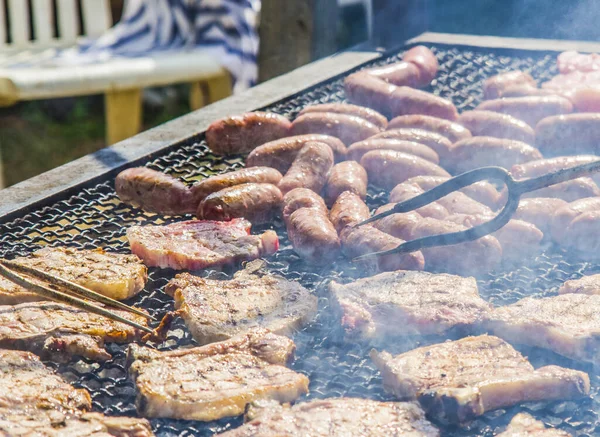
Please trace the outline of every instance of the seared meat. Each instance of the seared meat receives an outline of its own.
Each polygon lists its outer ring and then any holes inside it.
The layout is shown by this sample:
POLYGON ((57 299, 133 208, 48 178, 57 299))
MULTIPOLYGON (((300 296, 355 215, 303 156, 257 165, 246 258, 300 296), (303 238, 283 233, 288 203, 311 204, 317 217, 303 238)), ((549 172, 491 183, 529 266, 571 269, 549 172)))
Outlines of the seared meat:
POLYGON ((242 414, 249 403, 263 399, 272 399, 282 402, 291 402, 308 391, 308 378, 287 368, 283 364, 291 357, 294 347, 292 340, 259 329, 222 342, 200 347, 163 352, 135 346, 130 347, 130 360, 134 359, 129 371, 135 382, 138 392, 136 404, 139 414, 149 417, 164 417, 208 421, 242 414))
POLYGON ((581 278, 574 280, 569 280, 564 283, 558 290, 559 294, 575 293, 592 295, 593 294, 600 294, 600 273, 595 275, 585 276, 581 278))
MULTIPOLYGON (((121 300, 134 296, 144 288, 147 278, 147 269, 136 255, 125 255, 105 252, 101 249, 91 250, 82 250, 60 247, 56 248, 48 247, 36 251, 28 257, 20 257, 13 260, 21 264, 38 269, 48 273, 79 284, 111 298, 121 300)), ((12 304, 40 300, 44 300, 44 298, 15 285, 11 282, 0 278, 0 304, 12 304)))
POLYGON ((195 270, 217 265, 232 264, 246 260, 256 259, 264 255, 270 255, 278 250, 279 244, 276 232, 269 230, 260 235, 250 235, 251 223, 244 219, 234 219, 227 222, 194 220, 175 223, 163 226, 132 226, 127 231, 127 236, 133 253, 141 257, 148 266, 164 268, 195 270))
POLYGON ((498 308, 491 312, 485 324, 494 334, 512 342, 546 348, 572 359, 592 362, 596 363, 600 362, 600 320, 597 315, 600 307, 600 295, 570 294, 538 299, 530 297, 520 300, 514 304, 498 308))
POLYGON ((0 435, 5 436, 74 437, 150 437, 154 436, 149 422, 145 419, 126 417, 109 417, 99 413, 88 413, 47 410, 19 410, 0 408, 0 435))
POLYGON ((175 306, 184 318, 195 340, 201 345, 226 339, 256 327, 265 327, 277 334, 286 335, 305 324, 313 317, 317 309, 317 298, 298 283, 260 271, 261 261, 256 261, 247 266, 245 270, 238 272, 232 280, 216 280, 206 279, 186 273, 179 274, 168 284, 165 291, 175 298, 175 306))
POLYGON ((292 406, 275 403, 257 403, 251 406, 252 420, 238 428, 218 435, 222 437, 269 437, 273 436, 298 437, 312 436, 343 437, 359 437, 366 436, 375 437, 406 436, 410 437, 439 436, 439 430, 426 419, 423 411, 416 403, 400 402, 380 402, 368 399, 348 398, 334 398, 307 402, 292 406))
MULTIPOLYGON (((0 347, 28 350, 55 361, 68 361, 72 355, 80 355, 90 359, 105 360, 111 357, 103 348, 104 341, 123 343, 130 342, 138 338, 141 333, 128 325, 60 303, 48 302, 33 302, 10 306, 0 306, 0 347)), ((112 312, 135 321, 140 324, 146 325, 146 318, 123 311, 111 309, 112 312)))
POLYGON ((514 405, 521 402, 577 398, 588 394, 590 387, 589 377, 586 373, 556 366, 546 366, 536 370, 522 355, 506 342, 497 337, 482 335, 423 347, 395 356, 385 352, 372 351, 371 356, 383 375, 384 389, 402 400, 418 399, 429 414, 441 421, 454 423, 465 421, 491 410, 514 405))
POLYGON ((497 435, 497 437, 570 437, 571 435, 565 431, 552 428, 546 428, 542 422, 534 419, 533 417, 526 413, 519 413, 513 417, 513 418, 505 431, 497 435))
POLYGON ((466 278, 453 275, 411 271, 396 271, 365 278, 346 285, 337 284, 334 280, 330 285, 330 290, 342 312, 342 324, 348 334, 357 335, 368 338, 392 335, 403 335, 443 333, 452 327, 470 325, 481 320, 490 308, 489 304, 480 298, 476 281, 473 277, 466 278))

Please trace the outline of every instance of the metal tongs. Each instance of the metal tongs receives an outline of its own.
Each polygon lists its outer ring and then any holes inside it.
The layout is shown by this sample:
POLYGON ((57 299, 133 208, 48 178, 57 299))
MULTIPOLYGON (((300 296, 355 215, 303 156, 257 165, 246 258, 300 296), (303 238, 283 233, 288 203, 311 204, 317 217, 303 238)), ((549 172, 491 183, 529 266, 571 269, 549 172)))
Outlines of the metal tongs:
POLYGON ((72 282, 32 267, 23 265, 17 262, 0 259, 0 276, 28 290, 51 300, 67 304, 80 309, 104 316, 115 321, 123 323, 150 334, 155 334, 152 329, 120 315, 114 313, 102 307, 89 302, 83 299, 91 300, 138 315, 151 320, 156 320, 147 313, 72 282), (33 277, 42 282, 40 283, 34 282, 21 274, 33 277))
POLYGON ((491 166, 480 168, 466 172, 451 179, 430 190, 405 201, 396 204, 392 209, 376 215, 354 226, 358 227, 373 222, 393 214, 409 212, 431 203, 453 192, 480 181, 487 180, 497 180, 502 182, 506 185, 508 192, 507 201, 504 207, 497 216, 486 222, 463 231, 436 235, 424 237, 402 243, 394 249, 366 254, 354 258, 355 261, 370 257, 412 252, 431 247, 452 245, 475 240, 496 231, 508 223, 518 207, 520 199, 523 194, 600 171, 600 160, 553 172, 537 177, 516 181, 505 168, 491 166))

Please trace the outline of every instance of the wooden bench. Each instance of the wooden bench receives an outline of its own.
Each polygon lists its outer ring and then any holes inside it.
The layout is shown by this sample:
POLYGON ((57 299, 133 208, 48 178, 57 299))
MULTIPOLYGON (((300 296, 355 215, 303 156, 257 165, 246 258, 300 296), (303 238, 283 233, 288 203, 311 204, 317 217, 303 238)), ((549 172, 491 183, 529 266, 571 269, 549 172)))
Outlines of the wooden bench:
POLYGON ((109 0, 31 0, 31 11, 26 0, 0 0, 0 106, 8 106, 20 101, 97 94, 105 94, 106 144, 112 144, 139 133, 142 118, 141 89, 145 87, 158 86, 176 83, 190 83, 190 107, 194 109, 231 95, 231 81, 229 73, 210 57, 199 50, 162 53, 145 57, 120 58, 97 64, 53 67, 35 66, 38 61, 53 58, 57 48, 73 47, 80 36, 97 37, 103 34, 112 24, 109 0), (2 68, 19 61, 32 64, 23 68, 2 68), (8 14, 5 18, 5 4, 8 14), (83 26, 80 30, 80 16, 83 26))

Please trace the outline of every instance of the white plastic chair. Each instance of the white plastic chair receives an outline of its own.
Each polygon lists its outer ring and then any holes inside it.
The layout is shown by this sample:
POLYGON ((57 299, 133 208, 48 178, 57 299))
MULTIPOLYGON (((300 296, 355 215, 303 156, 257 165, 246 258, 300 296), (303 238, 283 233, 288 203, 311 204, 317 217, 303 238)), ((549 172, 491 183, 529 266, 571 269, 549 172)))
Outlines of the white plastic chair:
POLYGON ((341 7, 347 6, 351 6, 359 4, 363 5, 365 11, 365 15, 367 26, 368 38, 371 39, 373 34, 373 11, 372 0, 338 0, 338 5, 341 7))

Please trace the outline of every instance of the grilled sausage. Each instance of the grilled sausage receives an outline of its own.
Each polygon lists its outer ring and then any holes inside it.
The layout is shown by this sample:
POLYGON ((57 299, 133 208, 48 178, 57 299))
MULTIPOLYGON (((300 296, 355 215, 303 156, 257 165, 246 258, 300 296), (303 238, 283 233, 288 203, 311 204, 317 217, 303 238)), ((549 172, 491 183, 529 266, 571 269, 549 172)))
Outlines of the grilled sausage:
POLYGON ((190 189, 180 181, 166 174, 144 167, 126 169, 118 174, 115 181, 115 187, 117 195, 123 202, 150 212, 169 215, 176 215, 193 213, 197 206, 193 199, 190 189))
POLYGON ((288 236, 295 251, 304 259, 311 263, 320 264, 330 261, 336 258, 339 253, 340 247, 340 242, 336 231, 326 213, 320 213, 316 210, 312 208, 300 208, 292 213, 289 217, 287 227, 288 236))
MULTIPOLYGON (((376 76, 370 74, 366 71, 360 71, 350 75, 344 80, 344 87, 346 95, 349 101, 354 104, 371 108, 388 117, 393 114, 392 105, 393 101, 392 94, 397 87, 376 76)), ((406 76, 405 81, 414 80, 415 85, 418 80, 418 70, 412 63, 405 63, 409 68, 402 71, 406 76), (412 73, 408 72, 412 68, 412 73)))
POLYGON ((325 188, 325 199, 329 205, 333 204, 341 193, 348 191, 355 193, 362 199, 366 198, 368 180, 366 171, 357 161, 346 161, 336 164, 331 170, 325 188))
MULTIPOLYGON (((548 89, 542 88, 538 88, 529 84, 522 84, 520 85, 514 85, 508 86, 504 89, 502 93, 502 97, 515 97, 538 96, 561 95, 568 97, 562 93, 555 90, 548 89)), ((570 98, 569 98, 573 103, 575 106, 575 102, 570 98)))
POLYGON ((391 189, 400 183, 411 177, 422 175, 449 176, 448 172, 437 165, 417 156, 390 150, 376 150, 366 153, 361 160, 361 164, 367 172, 370 182, 385 189, 391 189))
POLYGON ((581 113, 579 114, 573 114, 554 116, 543 119, 536 125, 535 136, 536 146, 544 153, 555 155, 570 154, 581 154, 585 153, 596 154, 600 153, 600 113, 581 113))
MULTIPOLYGON (((378 220, 373 223, 374 227, 388 234, 406 241, 411 239, 412 231, 414 227, 423 217, 415 211, 412 211, 407 213, 401 213, 393 214, 378 220)), ((395 206, 395 204, 391 203, 382 206, 375 211, 375 214, 379 214, 383 212, 387 211, 395 206)))
MULTIPOLYGON (((554 241, 561 245, 568 245, 568 236, 565 231, 573 221, 579 216, 585 213, 600 211, 600 197, 592 197, 590 198, 580 199, 565 206, 556 211, 551 222, 551 235, 554 241)), ((592 234, 587 237, 592 238, 592 234)))
POLYGON ((394 139, 406 141, 410 141, 423 144, 434 150, 438 154, 440 162, 443 163, 445 159, 448 155, 452 146, 452 142, 445 137, 439 134, 421 129, 415 128, 403 128, 399 129, 393 129, 380 133, 369 139, 394 139))
POLYGON ((347 151, 346 146, 337 138, 328 135, 314 134, 308 134, 289 137, 269 142, 262 145, 253 150, 247 157, 246 162, 247 167, 263 166, 275 168, 283 174, 288 171, 297 155, 300 150, 305 144, 312 141, 316 141, 327 144, 332 150, 337 161, 341 161, 345 159, 347 151))
POLYGON ((600 112, 600 88, 596 85, 590 86, 576 88, 570 93, 561 93, 561 95, 565 95, 573 104, 577 111, 582 112, 589 112, 596 113, 600 112))
POLYGON ((522 220, 533 224, 543 232, 547 234, 550 230, 550 226, 556 212, 562 208, 568 205, 568 203, 562 199, 546 198, 541 198, 531 198, 521 199, 517 210, 513 216, 514 219, 522 220))
POLYGON ((520 120, 510 115, 496 112, 481 110, 463 112, 458 118, 458 122, 469 130, 473 136, 486 136, 510 139, 527 143, 533 145, 535 141, 535 133, 534 129, 522 120, 520 120))
POLYGON ((600 190, 597 184, 589 177, 582 177, 554 185, 524 194, 521 198, 542 197, 547 197, 556 198, 571 202, 581 199, 600 196, 600 190))
POLYGON ((591 258, 598 260, 600 249, 600 240, 597 238, 592 238, 600 233, 600 211, 596 210, 594 211, 584 212, 576 217, 563 232, 563 237, 561 243, 563 247, 573 250, 582 255, 587 259, 591 258))
POLYGON ((402 115, 416 114, 420 114, 432 116, 453 121, 458 118, 458 113, 456 108, 452 102, 448 100, 430 93, 405 86, 401 86, 392 92, 392 114, 394 117, 402 115))
POLYGON ((359 72, 387 83, 397 86, 403 86, 418 87, 423 85, 420 75, 420 70, 416 64, 409 62, 402 61, 396 63, 373 68, 365 70, 359 72))
POLYGON ((309 142, 300 150, 287 173, 284 176, 278 185, 280 189, 284 194, 295 188, 308 188, 318 193, 322 190, 327 180, 327 176, 334 162, 333 154, 330 147, 324 143, 318 142, 309 142))
POLYGON ((265 183, 277 185, 282 177, 281 173, 274 168, 266 167, 254 167, 250 168, 245 168, 223 174, 212 176, 197 182, 190 188, 194 199, 195 205, 199 205, 202 200, 210 194, 221 190, 225 188, 247 183, 265 183))
POLYGON ((402 58, 403 60, 415 64, 419 70, 419 82, 418 86, 423 87, 429 85, 436 76, 439 68, 439 64, 435 55, 430 49, 424 46, 415 46, 407 51, 402 58))
MULTIPOLYGON (((592 155, 578 155, 574 156, 560 156, 539 160, 532 161, 524 164, 516 165, 511 168, 511 173, 515 178, 520 179, 540 176, 552 172, 577 166, 578 165, 589 163, 600 159, 598 156, 592 155)), ((600 175, 596 173, 591 176, 596 182, 600 182, 600 175)))
POLYGON ((482 136, 478 136, 459 141, 452 146, 452 150, 445 167, 454 174, 460 173, 480 167, 495 165, 510 169, 515 165, 544 158, 537 149, 523 142, 513 140, 482 136))
POLYGON ((267 142, 288 136, 291 128, 291 122, 283 116, 278 114, 256 111, 228 117, 222 119, 214 122, 209 126, 206 132, 206 139, 208 146, 214 153, 222 155, 248 153, 258 146, 267 142))
POLYGON ((544 118, 555 115, 567 114, 573 112, 573 104, 567 99, 560 96, 529 96, 527 97, 512 97, 485 101, 476 108, 478 110, 487 110, 511 115, 516 118, 524 121, 532 127, 535 127, 538 122, 544 118))
MULTIPOLYGON (((388 200, 393 204, 399 203, 410 199, 424 192, 424 190, 417 185, 405 182, 397 185, 391 192, 388 200)), ((447 209, 437 202, 433 202, 415 210, 420 216, 427 217, 431 217, 439 219, 445 219, 450 214, 447 209)))
POLYGON ((381 129, 363 118, 352 115, 331 113, 309 112, 296 118, 292 124, 291 134, 296 135, 318 133, 333 136, 339 138, 343 143, 347 145, 363 140, 380 132, 381 129))
MULTIPOLYGON (((501 202, 501 193, 490 183, 485 181, 481 181, 459 190, 471 198, 493 209, 497 208, 501 202)), ((448 177, 432 176, 417 176, 407 180, 405 183, 416 185, 425 191, 427 191, 450 179, 448 177)))
POLYGON ((393 118, 388 124, 388 129, 400 129, 415 128, 439 134, 447 138, 452 143, 471 137, 472 135, 468 128, 460 124, 460 115, 459 118, 459 123, 453 122, 445 119, 419 114, 413 115, 404 115, 393 118))
POLYGON ((491 77, 485 80, 483 85, 484 99, 496 99, 504 96, 505 90, 510 87, 526 85, 532 87, 537 87, 536 82, 530 74, 520 71, 509 71, 511 72, 502 73, 491 77))
POLYGON ((372 138, 352 144, 348 149, 348 159, 359 162, 363 155, 368 152, 374 150, 393 150, 402 152, 421 157, 436 164, 439 164, 439 156, 435 151, 426 145, 411 141, 407 141, 395 139, 377 138, 372 138))
POLYGON ((356 116, 368 121, 382 130, 387 128, 388 121, 383 115, 372 109, 361 106, 341 103, 330 103, 328 104, 323 104, 307 106, 298 114, 301 115, 308 113, 334 113, 351 115, 356 116))
POLYGON ((323 198, 310 189, 304 188, 297 188, 288 192, 283 198, 283 203, 282 214, 284 222, 287 223, 292 213, 301 208, 311 208, 316 209, 318 213, 328 215, 328 210, 323 198))
POLYGON ((333 205, 329 214, 330 221, 331 221, 339 236, 342 237, 343 231, 348 228, 369 218, 370 216, 370 211, 368 207, 360 197, 354 193, 347 191, 340 194, 333 205))
POLYGON ((264 183, 248 183, 225 188, 207 196, 200 204, 196 215, 200 219, 226 221, 235 218, 244 218, 255 224, 268 223, 272 218, 276 211, 278 211, 282 201, 282 193, 275 185, 264 183))

